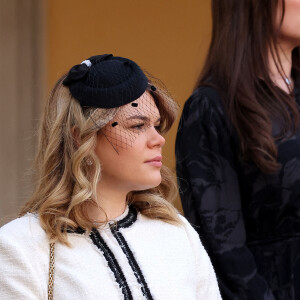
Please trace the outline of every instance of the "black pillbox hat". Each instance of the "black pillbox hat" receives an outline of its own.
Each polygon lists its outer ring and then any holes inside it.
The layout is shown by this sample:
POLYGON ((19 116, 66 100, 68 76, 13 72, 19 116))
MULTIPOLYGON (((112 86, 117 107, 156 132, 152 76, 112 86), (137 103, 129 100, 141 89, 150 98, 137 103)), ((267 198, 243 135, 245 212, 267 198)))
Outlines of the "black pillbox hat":
POLYGON ((139 98, 145 91, 148 84, 148 80, 146 76, 137 64, 131 60, 120 57, 115 57, 111 54, 93 56, 79 64, 72 67, 64 81, 63 84, 68 87, 73 97, 78 100, 82 107, 109 108, 115 108, 129 103, 139 98))

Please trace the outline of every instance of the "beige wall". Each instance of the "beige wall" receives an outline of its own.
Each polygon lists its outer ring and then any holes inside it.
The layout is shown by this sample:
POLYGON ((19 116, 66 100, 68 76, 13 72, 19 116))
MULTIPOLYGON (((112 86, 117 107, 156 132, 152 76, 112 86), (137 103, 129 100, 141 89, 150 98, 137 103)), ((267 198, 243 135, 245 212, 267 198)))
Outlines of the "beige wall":
MULTIPOLYGON (((176 100, 182 105, 191 92, 205 56, 210 38, 211 23, 210 14, 210 0, 104 0, 48 0, 47 15, 47 62, 48 90, 52 86, 57 78, 68 70, 70 66, 79 63, 84 59, 96 54, 110 53, 130 58, 154 75, 162 80, 170 90, 176 100)), ((164 148, 164 162, 173 169, 175 168, 174 146, 177 122, 167 137, 167 142, 164 148)), ((181 208, 178 200, 176 206, 181 208)))
POLYGON ((1 138, 0 145, 0 189, 1 193, 0 202, 0 226, 16 216, 20 208, 27 198, 31 190, 31 178, 28 174, 31 167, 36 142, 35 131, 40 110, 40 105, 43 96, 44 48, 43 33, 44 0, 0 0, 0 100, 1 104, 0 115, 1 138))

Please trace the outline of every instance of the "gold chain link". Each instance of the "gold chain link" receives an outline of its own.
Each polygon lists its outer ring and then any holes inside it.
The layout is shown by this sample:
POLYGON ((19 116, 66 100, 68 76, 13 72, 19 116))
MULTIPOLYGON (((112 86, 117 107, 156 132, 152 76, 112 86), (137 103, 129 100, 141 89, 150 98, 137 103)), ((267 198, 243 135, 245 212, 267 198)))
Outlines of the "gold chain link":
POLYGON ((49 273, 48 290, 48 300, 53 300, 53 292, 54 276, 55 260, 54 251, 54 247, 55 243, 50 243, 50 256, 49 269, 49 273))

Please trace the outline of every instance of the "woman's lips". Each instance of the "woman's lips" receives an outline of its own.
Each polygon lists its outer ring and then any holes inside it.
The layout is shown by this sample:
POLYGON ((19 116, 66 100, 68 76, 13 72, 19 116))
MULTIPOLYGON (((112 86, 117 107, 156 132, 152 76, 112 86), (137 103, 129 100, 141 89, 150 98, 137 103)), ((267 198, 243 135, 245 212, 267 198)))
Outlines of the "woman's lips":
POLYGON ((146 163, 156 167, 161 167, 162 165, 162 156, 157 156, 145 162, 146 163))

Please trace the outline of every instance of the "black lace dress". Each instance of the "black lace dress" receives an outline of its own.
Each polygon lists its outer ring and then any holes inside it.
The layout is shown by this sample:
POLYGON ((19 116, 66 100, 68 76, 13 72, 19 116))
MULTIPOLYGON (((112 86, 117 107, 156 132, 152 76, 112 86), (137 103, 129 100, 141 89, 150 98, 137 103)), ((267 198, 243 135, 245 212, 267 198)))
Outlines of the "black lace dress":
MULTIPOLYGON (((181 197, 185 215, 196 228, 211 258, 217 274, 220 288, 224 300, 300 300, 300 128, 294 137, 277 142, 278 159, 282 166, 280 171, 273 175, 265 175, 253 165, 244 163, 240 157, 238 136, 232 129, 217 91, 210 87, 198 88, 185 104, 179 126, 176 142, 176 165, 181 197)), ((279 127, 274 121, 273 130, 274 137, 278 133, 279 127)), ((299 104, 299 93, 295 92, 296 100, 299 104)))

